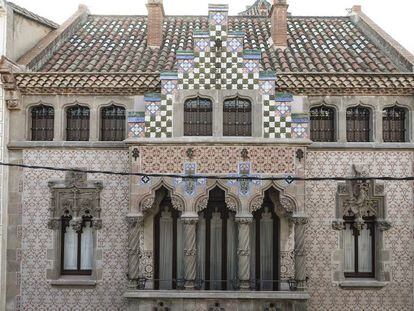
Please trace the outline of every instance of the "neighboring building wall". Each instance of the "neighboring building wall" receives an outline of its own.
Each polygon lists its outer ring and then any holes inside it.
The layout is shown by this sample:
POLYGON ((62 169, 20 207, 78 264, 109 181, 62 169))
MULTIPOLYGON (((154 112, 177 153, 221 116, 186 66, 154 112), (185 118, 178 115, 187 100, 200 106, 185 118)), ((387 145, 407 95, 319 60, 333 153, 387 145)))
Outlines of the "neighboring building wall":
MULTIPOLYGON (((2 166, 0 166, 0 309, 4 309, 5 293, 5 288, 6 254, 3 248, 6 244, 6 235, 2 232, 7 230, 7 226, 5 211, 5 204, 7 196, 7 187, 4 186, 7 184, 6 175, 6 169, 2 166)), ((4 91, 0 81, 0 161, 7 161, 7 155, 5 151, 6 132, 5 121, 7 117, 7 110, 4 98, 4 91)), ((0 55, 5 54, 6 44, 6 11, 2 0, 0 3, 0 55)))
POLYGON ((32 48, 44 37, 53 30, 49 27, 43 25, 37 22, 33 21, 18 14, 14 14, 12 20, 12 28, 8 30, 13 32, 13 45, 10 46, 8 52, 11 59, 16 61, 17 60, 32 48))
MULTIPOLYGON (((337 189, 337 182, 330 181, 306 182, 306 210, 310 217, 307 227, 306 245, 307 249, 307 270, 310 299, 308 310, 334 310, 341 306, 342 310, 408 310, 412 310, 413 303, 413 251, 411 247, 413 220, 413 199, 412 182, 403 182, 389 181, 385 183, 387 218, 392 224, 391 230, 384 232, 384 247, 391 252, 390 259, 391 282, 382 289, 367 289, 349 290, 341 289, 334 280, 333 275, 340 259, 334 257, 334 253, 339 247, 339 232, 332 229, 331 223, 335 216, 335 205, 337 189)), ((413 153, 408 151, 313 151, 308 151, 306 165, 306 177, 327 177, 334 176, 343 177, 350 176, 352 164, 367 164, 370 176, 389 176, 400 177, 409 176, 413 169, 413 153)))
MULTIPOLYGON (((64 172, 25 170, 19 172, 22 180, 22 221, 21 232, 22 248, 16 252, 21 262, 21 270, 19 274, 21 294, 17 299, 20 303, 20 310, 60 310, 65 307, 68 309, 80 307, 84 310, 116 310, 124 308, 124 301, 122 297, 127 285, 126 273, 127 257, 127 226, 125 216, 128 210, 129 178, 120 176, 104 175, 88 175, 88 179, 99 180, 103 182, 101 201, 103 228, 98 232, 97 242, 99 246, 103 250, 101 263, 97 263, 103 268, 103 274, 96 287, 82 287, 62 288, 51 286, 46 277, 46 271, 50 266, 47 250, 53 247, 51 244, 53 231, 47 228, 50 202, 50 191, 48 187, 48 180, 64 179, 64 172)), ((101 150, 42 150, 33 149, 23 151, 23 163, 30 165, 45 165, 57 167, 75 167, 101 170, 128 171, 128 155, 127 151, 101 150)))

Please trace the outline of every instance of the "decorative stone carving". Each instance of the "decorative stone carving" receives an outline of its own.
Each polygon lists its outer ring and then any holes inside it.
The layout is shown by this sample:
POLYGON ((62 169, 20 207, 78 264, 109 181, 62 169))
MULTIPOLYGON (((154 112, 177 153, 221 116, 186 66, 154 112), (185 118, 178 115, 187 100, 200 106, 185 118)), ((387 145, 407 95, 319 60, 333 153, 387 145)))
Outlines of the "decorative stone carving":
POLYGON ((280 201, 281 206, 285 212, 286 214, 290 214, 294 212, 295 206, 295 202, 290 198, 286 196, 280 195, 279 201, 280 201))
MULTIPOLYGON (((337 197, 337 203, 336 218, 333 222, 332 225, 334 229, 339 230, 344 229, 339 220, 346 216, 350 215, 355 217, 355 228, 361 230, 364 223, 363 216, 374 216, 379 219, 383 219, 384 225, 381 224, 377 221, 379 227, 387 228, 390 224, 384 220, 385 216, 385 210, 384 206, 385 202, 384 197, 384 185, 371 180, 359 179, 361 180, 352 180, 338 184, 337 197)), ((368 177, 368 169, 363 165, 353 165, 352 168, 356 178, 368 177)))
POLYGON ((184 202, 180 197, 176 196, 172 196, 171 201, 173 208, 179 211, 184 211, 185 207, 184 206, 185 203, 184 202))
POLYGON ((196 207, 198 212, 202 211, 207 208, 208 202, 208 196, 206 196, 199 199, 199 200, 196 207))
POLYGON ((48 229, 57 230, 60 228, 60 220, 62 216, 71 216, 72 218, 70 224, 75 231, 81 231, 82 225, 83 217, 92 217, 92 225, 94 229, 102 229, 102 221, 100 217, 101 210, 100 205, 100 194, 103 187, 101 182, 97 181, 87 181, 87 173, 70 171, 66 173, 65 179, 60 181, 50 181, 48 185, 51 191, 51 205, 49 209, 49 214, 48 229), (61 205, 57 203, 62 202, 61 205))
POLYGON ((342 219, 336 219, 332 221, 332 228, 335 230, 341 230, 345 229, 345 227, 344 220, 342 219))
POLYGON ((225 202, 227 206, 228 209, 232 211, 237 212, 238 206, 236 199, 230 196, 226 195, 225 202))
POLYGON ((377 221, 376 222, 378 227, 380 231, 385 231, 389 230, 392 226, 391 222, 388 221, 383 219, 377 219, 377 221))
POLYGON ((182 217, 183 224, 184 230, 184 272, 186 281, 185 286, 186 289, 194 289, 195 285, 196 273, 196 256, 197 252, 196 243, 196 226, 198 219, 197 217, 182 217))
POLYGON ((260 209, 263 203, 263 196, 260 195, 253 198, 250 203, 250 212, 254 212, 260 209))
POLYGON ((155 196, 151 196, 147 198, 146 198, 142 201, 141 202, 141 211, 144 212, 145 212, 151 209, 153 205, 155 200, 155 196))

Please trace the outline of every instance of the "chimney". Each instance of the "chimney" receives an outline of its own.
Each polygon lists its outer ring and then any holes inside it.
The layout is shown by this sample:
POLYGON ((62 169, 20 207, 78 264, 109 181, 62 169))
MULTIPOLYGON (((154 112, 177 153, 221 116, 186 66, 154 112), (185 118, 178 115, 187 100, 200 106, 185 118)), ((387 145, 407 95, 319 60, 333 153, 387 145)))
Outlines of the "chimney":
POLYGON ((362 13, 362 6, 360 5, 354 5, 352 8, 352 12, 357 14, 362 13))
POLYGON ((153 47, 160 47, 162 43, 163 39, 163 24, 165 13, 164 14, 163 0, 148 0, 147 6, 148 14, 147 37, 147 45, 153 47))
POLYGON ((288 5, 285 0, 273 0, 273 3, 270 14, 271 22, 271 37, 273 41, 274 46, 278 48, 287 48, 287 37, 288 33, 287 20, 287 13, 288 5))

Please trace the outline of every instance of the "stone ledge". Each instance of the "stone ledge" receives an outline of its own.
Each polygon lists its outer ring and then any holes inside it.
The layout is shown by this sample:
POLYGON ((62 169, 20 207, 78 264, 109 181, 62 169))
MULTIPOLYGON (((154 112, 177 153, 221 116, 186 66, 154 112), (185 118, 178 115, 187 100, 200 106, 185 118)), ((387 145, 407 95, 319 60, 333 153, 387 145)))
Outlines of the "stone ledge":
POLYGON ((408 143, 386 143, 364 142, 358 143, 348 142, 344 143, 340 142, 313 142, 309 147, 309 149, 414 149, 414 143, 406 142, 408 143))
POLYGON ((230 299, 253 300, 265 299, 285 301, 300 300, 305 301, 309 299, 310 297, 308 293, 303 291, 274 291, 276 292, 266 291, 261 292, 259 291, 205 291, 201 290, 193 291, 163 290, 132 290, 124 293, 123 297, 129 299, 202 299, 230 299))
POLYGON ((12 141, 7 145, 8 149, 18 149, 41 148, 84 148, 107 149, 126 149, 127 147, 124 142, 117 142, 95 141, 84 141, 80 142, 74 141, 12 141))
POLYGON ((85 277, 79 276, 64 276, 60 278, 55 280, 50 281, 50 285, 54 286, 83 287, 92 287, 97 285, 97 281, 89 276, 85 277))
POLYGON ((200 145, 208 143, 215 144, 228 144, 251 145, 296 145, 307 146, 312 142, 307 139, 279 139, 256 137, 222 137, 224 136, 216 137, 213 136, 209 137, 205 137, 183 136, 184 137, 162 138, 148 138, 126 139, 124 142, 129 145, 142 145, 165 144, 181 144, 200 145))
POLYGON ((353 280, 348 280, 340 282, 339 286, 344 289, 359 289, 364 288, 379 289, 384 287, 389 283, 370 279, 351 279, 353 280))

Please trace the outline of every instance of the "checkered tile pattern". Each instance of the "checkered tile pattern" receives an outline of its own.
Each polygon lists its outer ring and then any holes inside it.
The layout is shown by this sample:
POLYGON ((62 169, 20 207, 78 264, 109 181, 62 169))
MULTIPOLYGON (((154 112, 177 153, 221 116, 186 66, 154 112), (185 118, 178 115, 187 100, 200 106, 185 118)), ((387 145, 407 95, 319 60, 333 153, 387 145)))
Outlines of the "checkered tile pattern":
POLYGON ((216 51, 211 50, 209 51, 195 53, 194 63, 195 65, 194 70, 179 73, 179 87, 183 89, 246 89, 255 90, 259 88, 258 81, 259 76, 258 71, 254 71, 248 72, 244 70, 243 53, 233 52, 230 50, 216 52, 216 51))
POLYGON ((163 95, 161 102, 156 103, 152 102, 146 104, 145 121, 145 137, 150 138, 163 138, 172 137, 172 95, 163 95), (153 109, 155 105, 159 109, 153 109))
POLYGON ((274 96, 270 95, 263 95, 263 102, 264 124, 264 138, 292 138, 292 125, 291 110, 290 105, 286 105, 287 110, 282 109, 283 113, 277 108, 279 108, 277 104, 274 100, 274 96))

